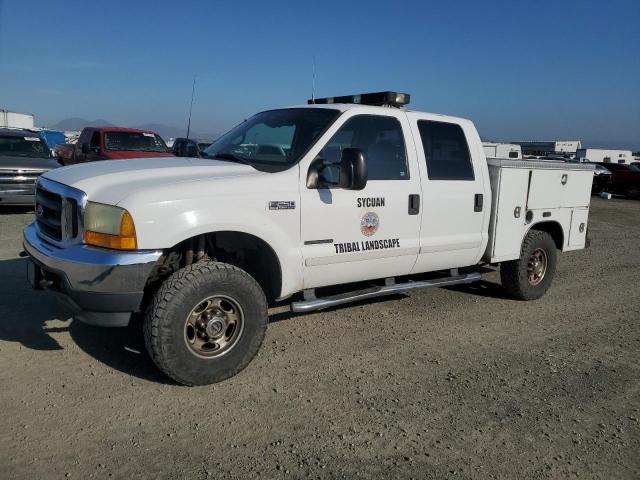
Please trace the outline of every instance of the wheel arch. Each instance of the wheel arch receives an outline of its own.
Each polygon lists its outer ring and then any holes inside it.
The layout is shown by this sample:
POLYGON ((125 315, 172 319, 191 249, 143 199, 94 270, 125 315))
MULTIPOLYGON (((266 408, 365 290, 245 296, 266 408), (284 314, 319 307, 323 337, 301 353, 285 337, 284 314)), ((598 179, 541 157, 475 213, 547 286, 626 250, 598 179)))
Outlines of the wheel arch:
POLYGON ((281 296, 283 275, 281 262, 274 248, 265 240, 253 234, 245 232, 232 230, 220 230, 195 235, 184 239, 171 247, 163 250, 163 254, 156 264, 147 284, 150 290, 155 290, 161 281, 179 269, 205 259, 211 259, 236 266, 247 272, 256 280, 263 290, 269 302, 273 302, 281 296))
POLYGON ((564 245, 565 235, 562 225, 558 222, 554 220, 549 220, 536 223, 531 226, 527 232, 528 233, 533 230, 538 231, 542 231, 548 233, 552 238, 558 250, 562 250, 564 245))

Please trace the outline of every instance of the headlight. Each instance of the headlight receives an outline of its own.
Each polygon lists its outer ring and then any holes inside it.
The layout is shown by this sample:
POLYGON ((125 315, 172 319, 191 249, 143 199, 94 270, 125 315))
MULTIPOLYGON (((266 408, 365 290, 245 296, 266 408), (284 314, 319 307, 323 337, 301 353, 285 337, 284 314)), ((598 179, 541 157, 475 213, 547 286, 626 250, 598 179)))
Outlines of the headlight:
POLYGON ((84 240, 86 244, 107 248, 122 250, 133 250, 137 248, 137 244, 135 228, 133 220, 130 214, 124 209, 119 207, 93 202, 87 202, 84 213, 84 240))

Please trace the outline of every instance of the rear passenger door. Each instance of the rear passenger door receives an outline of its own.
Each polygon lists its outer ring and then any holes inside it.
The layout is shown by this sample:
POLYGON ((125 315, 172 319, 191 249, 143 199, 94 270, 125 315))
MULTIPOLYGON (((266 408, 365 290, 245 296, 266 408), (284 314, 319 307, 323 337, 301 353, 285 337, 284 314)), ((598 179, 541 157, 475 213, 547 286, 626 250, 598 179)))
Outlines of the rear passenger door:
POLYGON ((488 222, 490 211, 490 191, 486 168, 484 156, 478 134, 470 122, 455 123, 443 121, 438 117, 425 117, 415 113, 408 113, 417 151, 418 159, 422 174, 422 204, 423 210, 420 235, 420 251, 413 273, 473 265, 480 260, 488 239, 488 222))
POLYGON ((388 114, 346 114, 335 131, 328 132, 329 140, 321 140, 319 153, 311 157, 323 159, 325 163, 339 163, 343 148, 358 148, 365 154, 368 172, 368 183, 362 191, 335 188, 307 188, 308 164, 301 173, 301 219, 302 249, 304 260, 304 287, 308 288, 407 274, 414 265, 418 250, 419 210, 409 211, 409 195, 420 193, 419 173, 416 168, 415 149, 411 149, 411 135, 405 113, 390 108, 388 114))

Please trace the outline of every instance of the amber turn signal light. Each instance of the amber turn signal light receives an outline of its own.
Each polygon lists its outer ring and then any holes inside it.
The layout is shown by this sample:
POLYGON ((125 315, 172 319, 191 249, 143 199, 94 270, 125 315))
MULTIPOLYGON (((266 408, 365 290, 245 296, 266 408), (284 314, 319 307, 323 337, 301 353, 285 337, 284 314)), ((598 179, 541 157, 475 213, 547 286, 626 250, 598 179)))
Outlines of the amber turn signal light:
POLYGON ((137 242, 135 228, 133 220, 131 216, 128 212, 124 211, 121 218, 120 225, 119 234, 115 235, 102 233, 88 230, 84 232, 84 240, 86 244, 112 249, 123 250, 135 250, 137 247, 137 242))

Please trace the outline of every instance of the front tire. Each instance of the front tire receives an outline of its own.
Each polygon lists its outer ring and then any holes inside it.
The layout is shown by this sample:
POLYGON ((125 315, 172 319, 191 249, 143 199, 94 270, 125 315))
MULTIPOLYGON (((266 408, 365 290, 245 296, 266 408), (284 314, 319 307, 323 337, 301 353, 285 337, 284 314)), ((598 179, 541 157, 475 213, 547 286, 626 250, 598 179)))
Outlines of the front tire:
POLYGON ((557 252, 554 240, 547 232, 530 230, 522 243, 520 258, 514 261, 502 262, 500 268, 501 284, 509 295, 519 300, 534 300, 543 296, 551 285, 557 267, 557 252))
POLYGON ((256 354, 264 338, 268 322, 266 297, 258 284, 247 272, 228 264, 206 261, 191 265, 176 272, 163 282, 145 313, 144 328, 145 345, 154 363, 167 375, 178 382, 187 385, 204 385, 219 382, 236 374, 246 367, 256 354))

